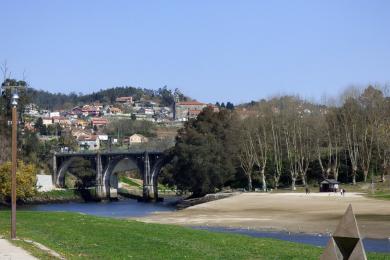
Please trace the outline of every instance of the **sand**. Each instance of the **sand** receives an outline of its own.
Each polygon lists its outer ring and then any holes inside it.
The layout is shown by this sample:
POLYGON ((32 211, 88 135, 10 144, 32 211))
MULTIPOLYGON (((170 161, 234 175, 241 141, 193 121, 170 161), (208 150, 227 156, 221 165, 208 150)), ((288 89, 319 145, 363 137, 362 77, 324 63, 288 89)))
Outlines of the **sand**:
POLYGON ((330 233, 334 231, 338 222, 350 203, 356 215, 361 235, 368 238, 390 238, 390 201, 367 198, 357 193, 349 193, 344 197, 339 194, 317 193, 306 194, 302 193, 243 193, 238 195, 227 198, 198 205, 174 212, 164 212, 156 213, 147 217, 137 218, 137 220, 145 222, 183 225, 192 226, 217 226, 246 228, 260 230, 273 230, 310 233, 330 233))

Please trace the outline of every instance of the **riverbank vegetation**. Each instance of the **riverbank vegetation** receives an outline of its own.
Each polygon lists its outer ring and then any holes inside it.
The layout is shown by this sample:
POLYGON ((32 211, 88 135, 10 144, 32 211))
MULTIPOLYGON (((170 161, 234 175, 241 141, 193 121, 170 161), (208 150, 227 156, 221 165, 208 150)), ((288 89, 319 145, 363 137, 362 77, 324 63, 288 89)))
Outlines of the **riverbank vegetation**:
POLYGON ((178 134, 175 147, 171 150, 172 162, 163 171, 166 183, 176 185, 179 189, 192 191, 195 197, 221 190, 225 187, 268 190, 289 187, 295 191, 298 184, 304 187, 309 184, 316 184, 326 178, 332 178, 344 183, 371 182, 385 182, 390 169, 390 100, 388 89, 370 86, 363 90, 352 88, 347 89, 337 101, 325 101, 321 104, 316 104, 294 96, 283 96, 239 106, 235 111, 224 109, 217 113, 210 108, 205 110, 195 119, 188 121, 178 134))
MULTIPOLYGON (((57 212, 18 212, 18 237, 35 241, 42 244, 59 253, 67 259, 125 259, 129 258, 140 259, 266 259, 318 259, 323 249, 317 247, 301 244, 270 239, 253 238, 241 235, 216 233, 176 226, 156 224, 149 224, 135 221, 96 217, 82 214, 57 212)), ((0 216, 0 221, 5 224, 0 225, 0 231, 2 235, 9 236, 9 212, 1 211, 0 216)), ((382 254, 368 254, 369 259, 385 259, 386 255, 382 254)))
MULTIPOLYGON (((36 179, 36 169, 35 165, 31 164, 26 164, 22 161, 19 161, 17 170, 16 175, 16 179, 17 187, 16 192, 18 200, 25 200, 34 196, 37 192, 35 187, 36 179)), ((11 162, 7 162, 0 165, 0 203, 9 203, 11 200, 11 162)))

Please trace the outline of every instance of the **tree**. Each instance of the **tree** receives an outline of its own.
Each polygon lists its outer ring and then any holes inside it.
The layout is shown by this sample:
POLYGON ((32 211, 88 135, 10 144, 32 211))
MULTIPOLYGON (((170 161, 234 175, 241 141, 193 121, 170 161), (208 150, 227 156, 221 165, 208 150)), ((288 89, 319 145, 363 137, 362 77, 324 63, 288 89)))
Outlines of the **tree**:
POLYGON ((352 98, 348 98, 341 109, 341 122, 343 126, 344 130, 346 149, 348 153, 351 164, 352 176, 352 183, 356 186, 356 177, 358 168, 359 152, 358 128, 358 124, 360 120, 358 117, 361 112, 359 106, 356 101, 356 100, 352 98))
POLYGON ((265 169, 267 164, 268 156, 268 149, 269 151, 268 145, 267 134, 265 126, 265 122, 259 122, 260 124, 257 129, 257 131, 255 134, 256 139, 253 145, 254 147, 254 157, 255 165, 258 167, 260 174, 262 185, 262 190, 265 191, 267 190, 267 186, 265 173, 265 169))
MULTIPOLYGON (((34 164, 26 164, 22 161, 18 161, 18 165, 16 177, 17 187, 16 191, 18 200, 24 200, 33 196, 36 192, 36 176, 37 170, 34 164)), ((0 199, 3 201, 9 202, 11 198, 11 162, 6 162, 0 166, 0 199)))
POLYGON ((37 131, 38 131, 40 135, 46 135, 47 133, 47 129, 46 125, 43 124, 43 120, 40 116, 36 121, 34 126, 36 130, 37 131))
POLYGON ((252 137, 250 131, 245 129, 242 130, 241 137, 240 148, 239 155, 238 155, 241 167, 245 174, 247 178, 248 182, 248 190, 252 192, 252 179, 253 169, 255 162, 255 150, 252 137))
POLYGON ((226 107, 226 109, 233 110, 234 110, 235 107, 234 107, 233 103, 229 102, 227 102, 226 107))
POLYGON ((272 158, 273 158, 274 168, 273 174, 274 188, 277 189, 279 185, 279 181, 282 173, 283 165, 283 160, 282 139, 282 131, 280 125, 275 124, 275 120, 271 120, 272 142, 272 149, 271 151, 273 155, 272 158))
POLYGON ((338 117, 340 112, 338 108, 329 107, 325 116, 318 117, 315 123, 316 127, 315 131, 318 133, 316 137, 317 147, 317 157, 320 167, 323 179, 328 178, 332 174, 334 179, 338 181, 339 166, 340 164, 339 153, 342 148, 341 145, 341 123, 338 117))
POLYGON ((362 108, 363 114, 362 112, 363 120, 361 121, 362 127, 361 125, 362 130, 360 143, 361 151, 360 161, 363 172, 364 180, 366 183, 372 159, 373 151, 375 145, 374 141, 377 137, 380 125, 384 120, 384 116, 385 102, 383 94, 380 90, 370 86, 368 86, 359 97, 359 102, 362 108))
POLYGON ((184 127, 178 133, 175 146, 171 152, 172 162, 171 160, 172 167, 165 167, 172 170, 172 177, 178 189, 192 192, 194 197, 201 196, 221 189, 228 180, 232 179, 235 172, 235 157, 237 154, 235 140, 235 127, 237 123, 235 115, 229 111, 225 110, 216 113, 210 108, 206 108, 198 115, 197 119, 192 119, 186 123, 184 127))

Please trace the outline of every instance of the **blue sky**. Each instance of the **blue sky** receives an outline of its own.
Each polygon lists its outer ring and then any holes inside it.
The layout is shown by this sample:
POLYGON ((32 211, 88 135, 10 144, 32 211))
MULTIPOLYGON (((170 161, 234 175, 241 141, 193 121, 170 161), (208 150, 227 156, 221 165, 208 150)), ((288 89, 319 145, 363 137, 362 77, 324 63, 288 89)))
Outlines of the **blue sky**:
POLYGON ((207 102, 230 101, 237 103, 264 98, 277 94, 299 94, 303 97, 318 100, 324 95, 336 95, 349 85, 384 84, 390 82, 390 1, 327 0, 321 1, 259 1, 198 0, 190 1, 86 1, 57 0, 37 1, 2 0, 0 6, 1 19, 0 28, 0 62, 6 60, 14 78, 21 78, 24 70, 28 80, 33 87, 50 91, 68 93, 72 91, 86 93, 115 86, 127 85, 156 89, 165 85, 171 88, 179 88, 185 93, 198 100, 207 102))

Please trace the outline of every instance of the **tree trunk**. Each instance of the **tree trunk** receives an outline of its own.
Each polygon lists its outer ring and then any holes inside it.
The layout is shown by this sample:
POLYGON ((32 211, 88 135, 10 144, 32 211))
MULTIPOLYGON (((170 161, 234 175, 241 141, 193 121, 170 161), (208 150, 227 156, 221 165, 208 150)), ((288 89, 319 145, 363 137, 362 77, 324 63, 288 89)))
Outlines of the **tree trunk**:
POLYGON ((248 175, 248 190, 251 191, 252 191, 252 180, 251 175, 248 175))
POLYGON ((294 177, 292 177, 292 184, 291 188, 294 192, 296 189, 296 184, 295 186, 296 178, 294 177))
POLYGON ((368 171, 366 168, 364 171, 363 169, 364 177, 364 182, 367 182, 368 172, 368 171))
POLYGON ((304 174, 302 172, 301 176, 302 180, 302 185, 305 186, 306 186, 306 179, 304 174))
POLYGON ((386 181, 385 174, 386 173, 382 172, 381 177, 381 181, 384 182, 386 181))
POLYGON ((355 185, 356 185, 356 171, 355 167, 352 171, 352 184, 355 185))
POLYGON ((332 167, 333 176, 336 181, 338 180, 338 168, 336 167, 332 167))
POLYGON ((277 190, 278 188, 279 182, 277 177, 275 175, 274 180, 274 189, 277 190))
POLYGON ((267 190, 267 186, 266 181, 264 169, 262 170, 261 171, 262 185, 262 190, 265 192, 267 190))

